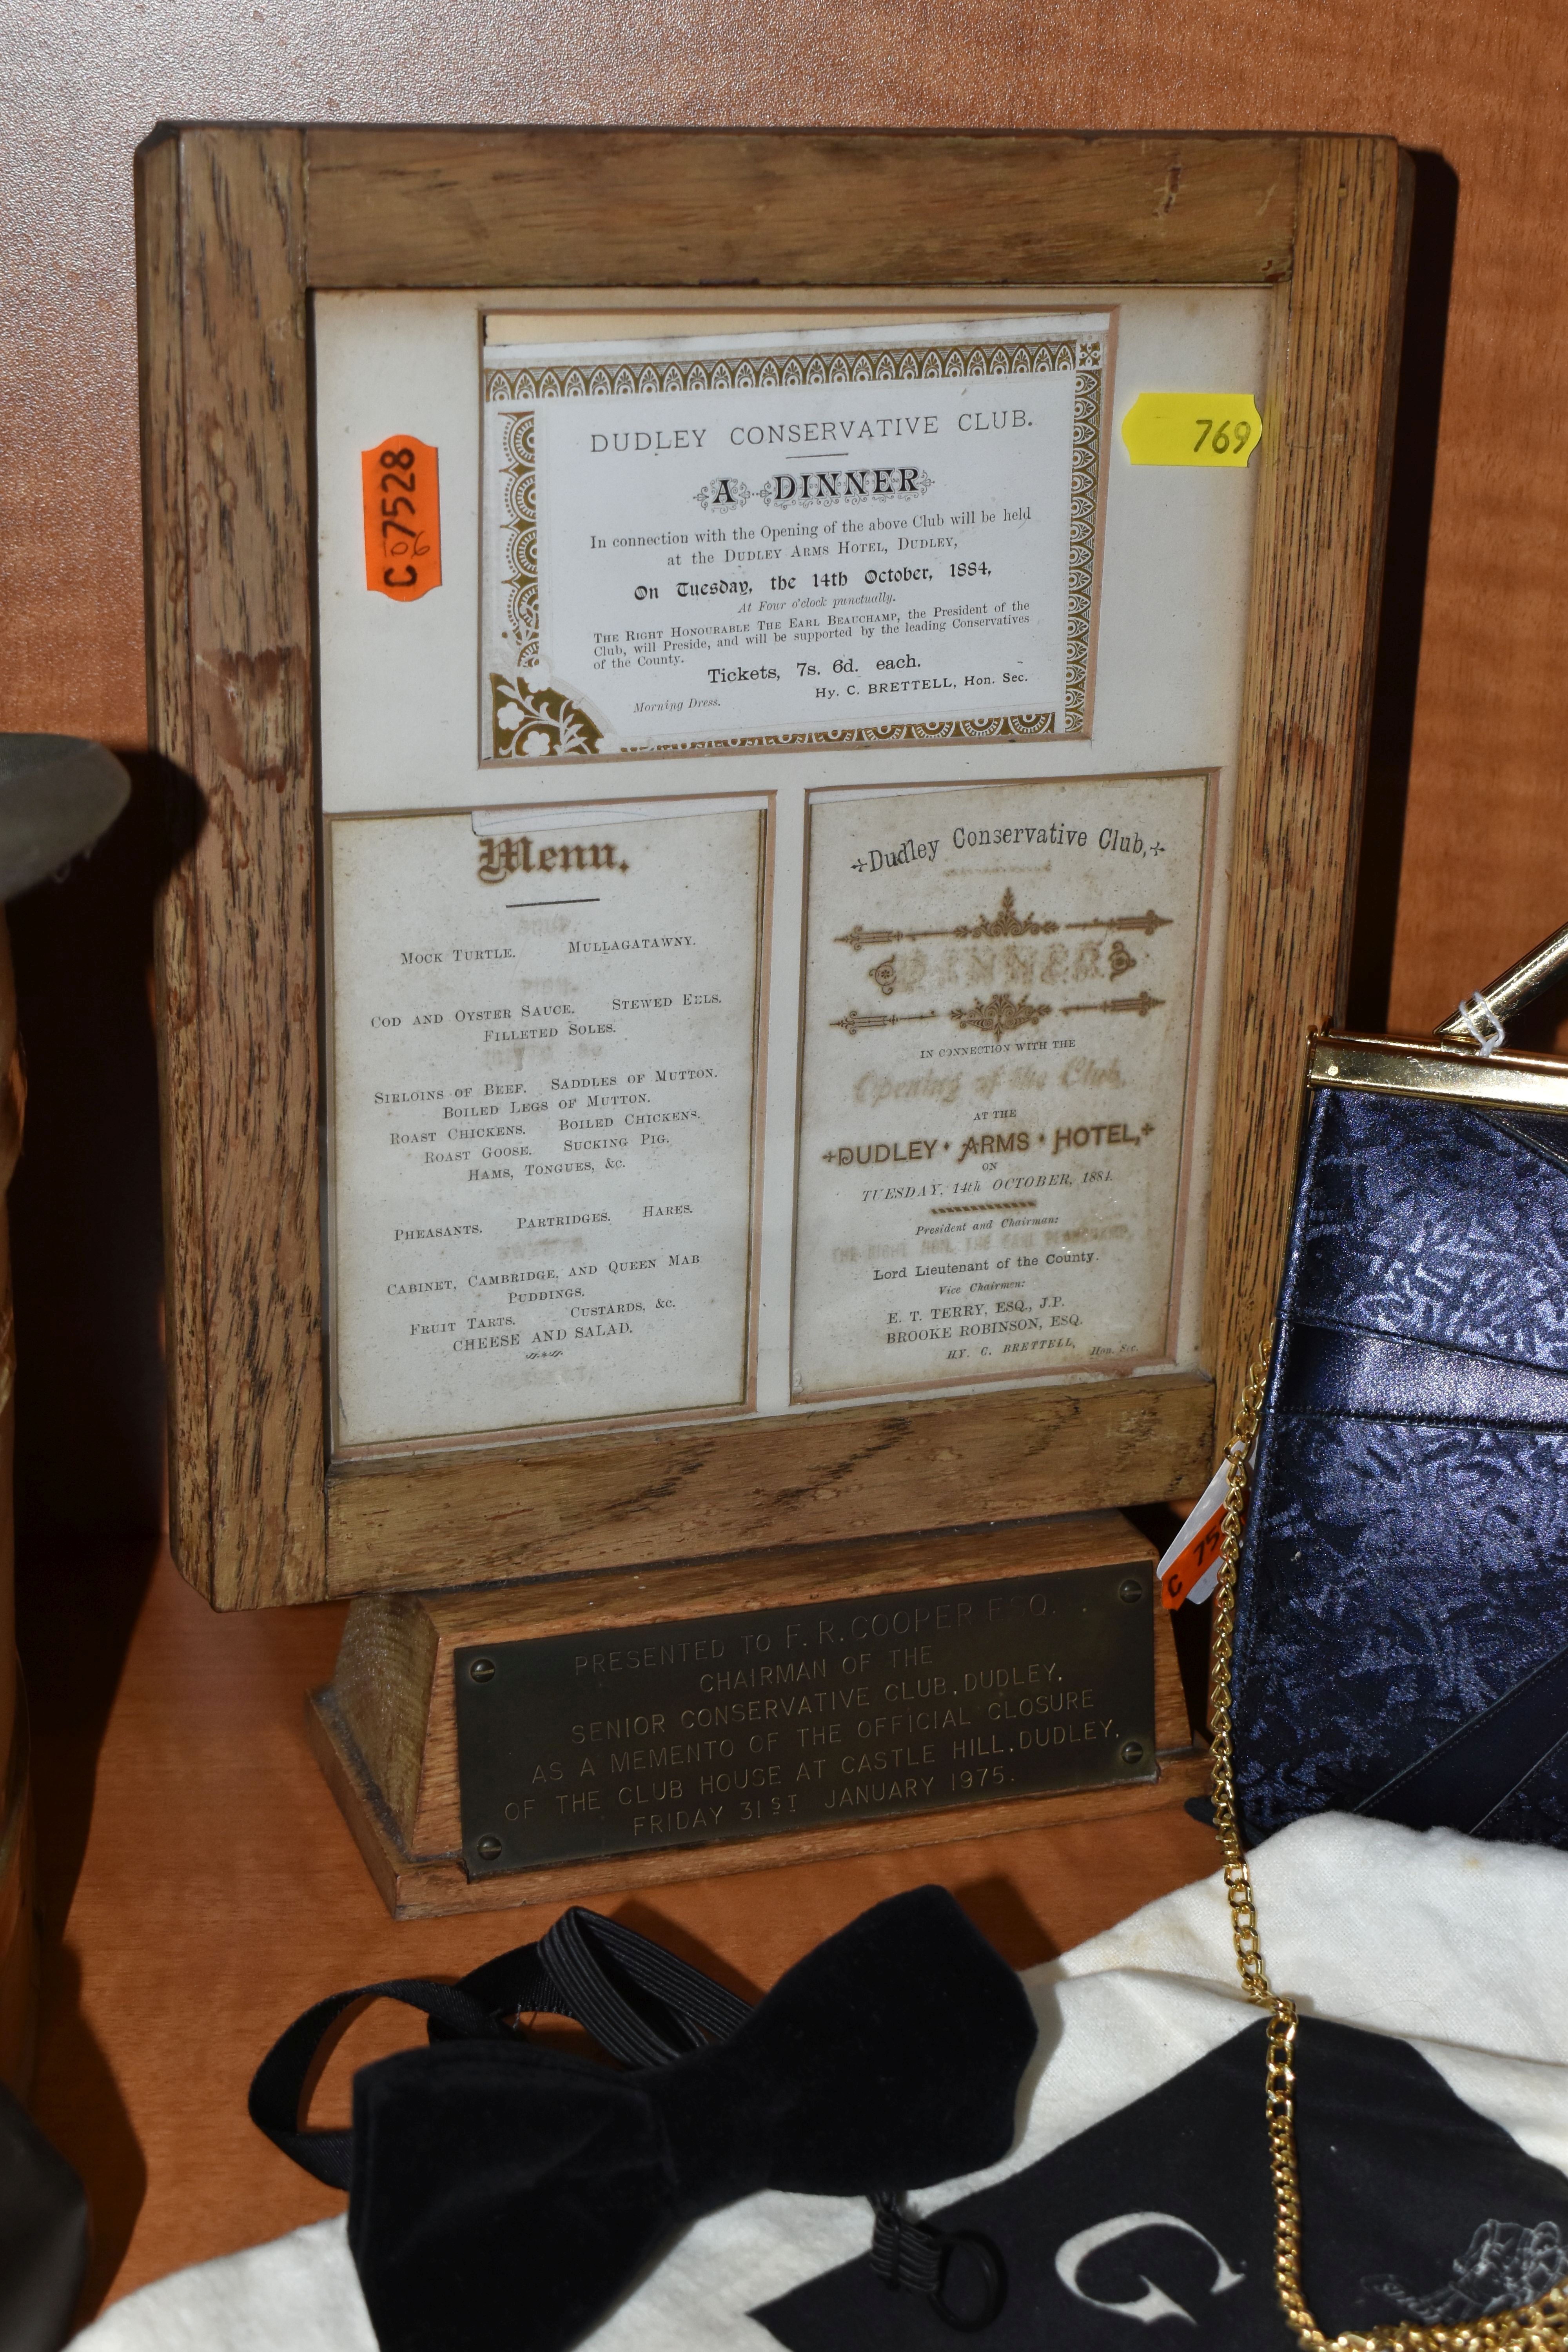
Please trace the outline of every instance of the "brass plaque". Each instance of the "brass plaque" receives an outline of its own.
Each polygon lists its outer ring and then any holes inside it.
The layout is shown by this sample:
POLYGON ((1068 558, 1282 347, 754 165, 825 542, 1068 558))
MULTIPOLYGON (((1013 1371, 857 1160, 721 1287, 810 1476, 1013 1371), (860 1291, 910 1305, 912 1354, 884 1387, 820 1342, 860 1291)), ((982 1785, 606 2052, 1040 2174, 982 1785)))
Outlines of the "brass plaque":
POLYGON ((602 1856, 760 1837, 875 1818, 1154 1779, 1152 1578, 1145 1561, 465 1648, 454 1659, 464 1864, 471 1878, 602 1856))

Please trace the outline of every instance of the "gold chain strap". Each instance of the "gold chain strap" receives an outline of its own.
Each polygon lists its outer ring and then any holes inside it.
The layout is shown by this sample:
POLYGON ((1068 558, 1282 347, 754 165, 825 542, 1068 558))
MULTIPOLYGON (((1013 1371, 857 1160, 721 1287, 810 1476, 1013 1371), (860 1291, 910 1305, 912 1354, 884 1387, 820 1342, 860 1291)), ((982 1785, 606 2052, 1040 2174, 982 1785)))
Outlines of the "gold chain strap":
POLYGON ((1303 2352, 1568 2352, 1568 2280, 1526 2306, 1447 2326, 1398 2323, 1328 2337, 1304 2301, 1300 2277, 1300 2196, 1294 2128, 1296 2005, 1273 1992, 1264 1966, 1253 1889, 1236 1814, 1231 1714, 1231 1688, 1237 1571, 1246 1515, 1248 1465, 1262 1404, 1268 1360, 1267 1339, 1248 1375, 1226 1454, 1227 1484, 1214 1620, 1212 1684, 1214 1809, 1221 1846, 1237 1967, 1246 1996, 1269 2012, 1266 2048, 1266 2107, 1275 2218, 1275 2282, 1286 2320, 1303 2352))

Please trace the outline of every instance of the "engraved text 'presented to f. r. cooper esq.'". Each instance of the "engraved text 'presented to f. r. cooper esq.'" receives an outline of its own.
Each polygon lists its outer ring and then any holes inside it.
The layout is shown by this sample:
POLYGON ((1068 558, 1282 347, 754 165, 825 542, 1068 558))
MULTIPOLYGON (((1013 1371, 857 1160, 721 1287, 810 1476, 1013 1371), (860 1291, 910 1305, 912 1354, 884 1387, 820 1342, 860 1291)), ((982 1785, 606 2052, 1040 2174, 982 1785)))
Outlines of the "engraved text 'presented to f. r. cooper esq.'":
POLYGON ((454 1658, 464 1864, 474 1878, 593 1857, 801 1832, 854 1821, 1152 1779, 1154 1775, 1152 1580, 1147 1564, 1135 1563, 459 1648, 454 1658))

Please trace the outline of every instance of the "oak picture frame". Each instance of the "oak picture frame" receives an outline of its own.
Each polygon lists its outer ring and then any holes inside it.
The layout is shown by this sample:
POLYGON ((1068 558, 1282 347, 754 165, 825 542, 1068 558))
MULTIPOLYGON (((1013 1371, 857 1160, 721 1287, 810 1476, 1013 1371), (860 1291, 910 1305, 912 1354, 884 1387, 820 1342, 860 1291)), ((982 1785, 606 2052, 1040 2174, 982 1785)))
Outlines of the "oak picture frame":
POLYGON ((160 129, 137 156, 137 229, 151 741, 202 793, 206 822, 175 865, 158 906, 155 965, 163 1156, 171 1534, 182 1573, 222 1609, 488 1583, 1146 1503, 1197 1490, 1268 1314, 1282 1240, 1305 1033, 1342 1017, 1367 736, 1412 186, 1412 164, 1391 138, 1235 134, 363 129, 192 124, 160 129), (782 1418, 579 1434, 393 1461, 329 1462, 324 1406, 321 981, 310 310, 316 290, 375 288, 745 286, 1241 286, 1268 289, 1271 314, 1221 1036, 1201 1370, 792 1412, 782 1418))

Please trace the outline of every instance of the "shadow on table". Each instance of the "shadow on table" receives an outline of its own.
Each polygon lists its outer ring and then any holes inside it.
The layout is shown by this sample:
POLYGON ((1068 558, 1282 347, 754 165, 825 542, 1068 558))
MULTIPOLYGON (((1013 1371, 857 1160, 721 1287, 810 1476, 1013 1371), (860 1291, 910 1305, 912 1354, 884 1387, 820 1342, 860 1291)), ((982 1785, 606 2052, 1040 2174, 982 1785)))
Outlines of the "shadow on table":
POLYGON ((953 1896, 970 1921, 984 1934, 1011 1967, 1021 1971, 1058 1957, 1058 1948, 1034 1915, 1020 1890, 1009 1880, 999 1874, 953 1887, 953 1896))
POLYGON ((93 2235, 92 2259, 78 2315, 79 2325, 98 2310, 124 2256, 146 2189, 146 2165, 107 2058, 83 2011, 80 1962, 66 1940, 70 1908, 85 1854, 101 1750, 110 1709, 159 1549, 153 1540, 92 1545, 60 1541, 27 1545, 17 1563, 18 1646, 28 1689, 42 1956, 37 2067, 31 2105, 39 2126, 79 2173, 88 2192, 93 2235))
POLYGON ((22 1155, 9 1190, 17 1355, 16 1503, 18 1528, 47 1543, 61 1534, 132 1538, 161 1528, 164 1468, 160 1154, 151 968, 154 901, 173 862, 200 831, 205 806, 189 778, 153 753, 121 751, 132 786, 129 807, 93 851, 5 908, 16 969, 18 1024, 29 1081, 22 1155))
POLYGON ((121 2099, 108 2059, 81 2011, 81 1964, 73 1950, 46 1944, 38 2077, 31 2106, 37 2122, 73 2167, 86 2189, 90 2228, 90 2255, 73 2324, 79 2329, 97 2315, 124 2260, 147 2189, 147 2165, 121 2099))
MULTIPOLYGON (((998 1874, 953 1888, 954 1898, 966 1915, 1014 1969, 1024 1969, 1056 1957, 1058 1948, 1030 1911, 1023 1895, 1010 1881, 998 1874)), ((655 1904, 635 1896, 616 1906, 612 1916, 753 2004, 761 1996, 761 1989, 679 1922, 665 1916, 655 1904)))

